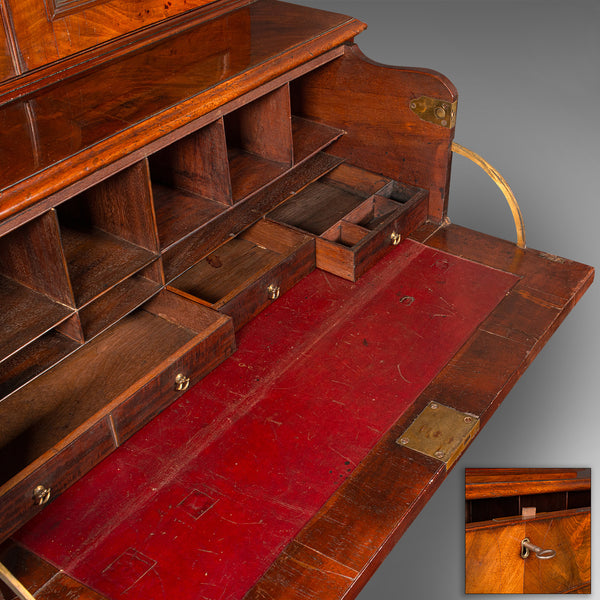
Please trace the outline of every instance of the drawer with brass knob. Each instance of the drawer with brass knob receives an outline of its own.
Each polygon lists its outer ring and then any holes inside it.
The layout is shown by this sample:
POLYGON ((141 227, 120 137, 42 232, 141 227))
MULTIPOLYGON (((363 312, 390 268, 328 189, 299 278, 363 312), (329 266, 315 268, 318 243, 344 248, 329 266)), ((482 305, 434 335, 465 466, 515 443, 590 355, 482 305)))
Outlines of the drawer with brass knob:
POLYGON ((53 448, 41 453, 28 467, 17 473, 0 487, 0 498, 2 502, 2 510, 0 514, 0 531, 5 535, 13 531, 26 519, 30 518, 39 512, 100 461, 108 456, 115 448, 114 440, 110 430, 110 423, 106 417, 89 427, 86 431, 71 435, 53 448))
POLYGON ((311 237, 273 222, 261 220, 208 255, 170 283, 169 290, 231 316, 236 331, 271 303, 275 301, 301 279, 315 268, 315 243, 311 237))
POLYGON ((425 190, 397 182, 357 167, 344 164, 291 197, 268 214, 267 218, 314 236, 316 241, 316 267, 355 282, 391 248, 399 244, 417 226, 426 218, 428 194, 425 190))

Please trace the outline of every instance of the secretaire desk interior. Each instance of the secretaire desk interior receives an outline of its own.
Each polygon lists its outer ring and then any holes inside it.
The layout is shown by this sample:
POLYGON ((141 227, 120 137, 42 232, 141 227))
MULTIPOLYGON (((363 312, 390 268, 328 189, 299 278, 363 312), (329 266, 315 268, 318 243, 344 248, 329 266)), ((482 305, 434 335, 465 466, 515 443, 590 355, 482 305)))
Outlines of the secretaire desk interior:
POLYGON ((0 33, 0 380, 1 559, 12 587, 24 586, 40 598, 345 598, 355 596, 592 281, 592 268, 516 244, 450 224, 446 216, 458 92, 444 76, 428 70, 382 66, 364 57, 352 40, 365 26, 354 18, 270 0, 0 0, 4 28, 0 33))

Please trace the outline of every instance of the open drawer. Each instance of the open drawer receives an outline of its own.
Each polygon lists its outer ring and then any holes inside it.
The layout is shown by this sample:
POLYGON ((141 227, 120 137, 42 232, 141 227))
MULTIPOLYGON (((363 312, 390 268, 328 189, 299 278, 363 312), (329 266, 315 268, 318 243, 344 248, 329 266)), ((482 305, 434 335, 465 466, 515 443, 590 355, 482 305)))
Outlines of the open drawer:
POLYGON ((32 515, 117 447, 133 433, 233 352, 234 340, 231 319, 165 290, 138 309, 37 377, 4 398, 0 406, 0 471, 2 482, 0 497, 3 508, 0 518, 0 529, 5 536, 21 522, 24 515, 32 515))
POLYGON ((205 257, 172 282, 169 289, 231 316, 236 330, 246 323, 274 300, 287 291, 315 267, 315 241, 309 236, 263 219, 205 257))
POLYGON ((348 164, 342 164, 331 172, 293 196, 268 214, 268 219, 287 225, 316 237, 316 261, 317 267, 354 282, 393 246, 398 244, 416 227, 426 219, 428 192, 412 186, 408 186, 348 164))

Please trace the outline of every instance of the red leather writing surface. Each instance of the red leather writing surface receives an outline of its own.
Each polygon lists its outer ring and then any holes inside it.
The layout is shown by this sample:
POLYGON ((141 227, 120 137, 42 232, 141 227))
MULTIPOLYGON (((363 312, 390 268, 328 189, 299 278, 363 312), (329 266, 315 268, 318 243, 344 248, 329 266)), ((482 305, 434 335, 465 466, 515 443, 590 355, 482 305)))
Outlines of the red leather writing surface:
POLYGON ((518 278, 408 241, 399 246, 355 284, 316 270, 240 331, 238 352, 48 507, 16 536, 18 540, 110 599, 212 599, 241 598, 285 546, 338 487, 516 282, 518 278))

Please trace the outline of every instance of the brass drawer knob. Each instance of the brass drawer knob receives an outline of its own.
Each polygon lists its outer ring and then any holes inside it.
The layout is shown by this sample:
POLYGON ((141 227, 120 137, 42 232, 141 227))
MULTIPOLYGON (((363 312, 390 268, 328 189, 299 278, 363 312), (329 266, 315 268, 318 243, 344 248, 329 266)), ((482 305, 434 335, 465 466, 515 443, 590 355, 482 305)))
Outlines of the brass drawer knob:
POLYGON ((279 296, 280 294, 280 286, 275 284, 272 284, 268 286, 267 290, 268 294, 268 298, 272 300, 276 300, 279 296))
POLYGON ((47 488, 43 485, 39 485, 34 488, 33 493, 33 499, 35 504, 41 506, 45 504, 50 500, 51 494, 51 488, 47 488))
POLYGON ((401 240, 401 235, 399 232, 393 231, 390 236, 391 242, 394 246, 399 244, 401 240))
POLYGON ((190 384, 190 378, 182 373, 178 373, 175 379, 175 391, 184 391, 188 389, 190 384))
POLYGON ((524 538, 521 543, 521 557, 524 559, 528 558, 531 551, 535 554, 537 558, 542 559, 548 559, 552 558, 556 555, 556 551, 551 549, 543 549, 537 546, 530 542, 529 538, 524 538))

